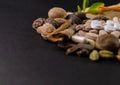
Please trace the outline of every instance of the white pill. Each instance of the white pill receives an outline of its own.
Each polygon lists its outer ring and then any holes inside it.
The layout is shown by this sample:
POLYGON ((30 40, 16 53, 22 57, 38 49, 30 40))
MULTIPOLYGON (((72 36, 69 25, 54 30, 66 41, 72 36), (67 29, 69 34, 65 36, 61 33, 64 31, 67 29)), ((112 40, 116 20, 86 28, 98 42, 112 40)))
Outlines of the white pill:
POLYGON ((110 20, 107 20, 106 23, 108 25, 114 26, 114 21, 110 20))
POLYGON ((119 23, 115 23, 114 26, 115 29, 120 31, 120 24, 119 23))
POLYGON ((104 28, 105 31, 110 32, 117 30, 115 29, 114 26, 109 25, 105 25, 104 28))
POLYGON ((102 29, 103 27, 104 22, 99 20, 92 20, 91 23, 91 28, 96 29, 102 29))
POLYGON ((73 41, 77 43, 85 43, 86 40, 85 37, 76 35, 73 35, 72 38, 73 41))

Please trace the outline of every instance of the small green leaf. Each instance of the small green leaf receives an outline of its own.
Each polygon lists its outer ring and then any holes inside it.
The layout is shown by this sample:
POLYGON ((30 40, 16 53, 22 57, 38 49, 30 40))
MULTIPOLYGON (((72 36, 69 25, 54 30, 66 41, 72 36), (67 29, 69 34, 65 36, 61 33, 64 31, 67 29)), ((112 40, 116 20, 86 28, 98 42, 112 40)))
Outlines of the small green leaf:
POLYGON ((101 9, 100 11, 99 7, 104 7, 105 4, 101 2, 97 2, 95 3, 88 9, 88 13, 101 13, 101 9))
POLYGON ((89 3, 89 0, 83 0, 83 9, 84 11, 87 7, 89 3))
POLYGON ((79 5, 77 5, 77 9, 80 14, 81 10, 81 9, 79 5))

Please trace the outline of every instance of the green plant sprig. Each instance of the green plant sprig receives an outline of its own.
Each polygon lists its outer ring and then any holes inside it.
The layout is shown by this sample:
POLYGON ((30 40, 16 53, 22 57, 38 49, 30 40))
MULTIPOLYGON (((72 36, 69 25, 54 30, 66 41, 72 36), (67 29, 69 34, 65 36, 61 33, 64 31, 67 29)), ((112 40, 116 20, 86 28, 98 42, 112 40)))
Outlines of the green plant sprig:
POLYGON ((97 2, 93 3, 90 7, 88 7, 89 1, 90 0, 83 0, 82 10, 81 8, 78 4, 77 8, 78 12, 84 11, 84 13, 87 7, 88 9, 86 12, 89 13, 101 13, 102 11, 98 8, 103 7, 106 5, 102 2, 97 2))

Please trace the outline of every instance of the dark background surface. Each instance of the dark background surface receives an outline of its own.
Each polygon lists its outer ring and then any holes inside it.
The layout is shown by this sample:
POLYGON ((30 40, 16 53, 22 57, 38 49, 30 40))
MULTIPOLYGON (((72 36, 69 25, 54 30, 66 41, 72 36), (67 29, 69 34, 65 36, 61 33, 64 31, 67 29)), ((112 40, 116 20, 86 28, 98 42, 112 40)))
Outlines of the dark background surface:
MULTIPOLYGON (((114 85, 119 84, 120 78, 120 63, 116 60, 103 60, 96 63, 95 62, 91 62, 88 58, 73 56, 74 55, 69 56, 65 56, 65 51, 57 47, 56 44, 51 43, 44 40, 33 30, 31 26, 33 21, 38 18, 41 17, 47 17, 47 13, 49 9, 55 6, 59 6, 62 7, 68 11, 76 11, 76 6, 77 4, 81 4, 81 0, 0 0, 0 85, 114 85)), ((105 0, 106 5, 114 4, 119 2, 119 0, 105 0)), ((90 0, 90 4, 93 2, 97 1, 101 1, 105 2, 102 0, 90 0)))

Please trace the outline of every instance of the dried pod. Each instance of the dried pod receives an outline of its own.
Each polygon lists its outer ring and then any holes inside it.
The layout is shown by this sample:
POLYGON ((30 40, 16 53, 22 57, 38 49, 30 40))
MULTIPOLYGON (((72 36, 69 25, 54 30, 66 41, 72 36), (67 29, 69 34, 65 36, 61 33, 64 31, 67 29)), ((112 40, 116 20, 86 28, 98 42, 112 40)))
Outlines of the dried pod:
POLYGON ((55 18, 54 20, 61 25, 67 21, 66 19, 62 18, 55 18))
POLYGON ((83 30, 84 26, 83 24, 80 24, 76 26, 76 31, 83 30))
POLYGON ((41 35, 45 40, 47 35, 57 29, 52 25, 48 23, 47 23, 42 26, 38 27, 37 31, 36 29, 37 33, 41 34, 41 35))
POLYGON ((120 32, 118 31, 114 31, 110 33, 115 36, 117 38, 119 38, 120 36, 120 32))
POLYGON ((75 15, 81 19, 82 21, 88 19, 86 16, 86 13, 80 12, 82 13, 76 12, 75 11, 75 15))
POLYGON ((86 41, 85 37, 76 35, 73 35, 72 38, 71 38, 73 42, 80 43, 86 43, 86 41))
POLYGON ((104 20, 104 21, 108 20, 108 18, 104 16, 96 16, 98 17, 94 17, 93 20, 104 20))
POLYGON ((100 30, 99 32, 99 36, 106 34, 109 34, 104 30, 100 30))
POLYGON ((94 50, 90 53, 89 58, 90 60, 95 61, 99 60, 99 52, 96 50, 94 50))
POLYGON ((82 49, 78 51, 75 53, 79 56, 84 55, 82 54, 86 55, 89 54, 90 51, 86 49, 82 49))
POLYGON ((115 56, 113 52, 112 51, 104 50, 100 50, 99 53, 100 57, 105 58, 114 58, 115 56))
POLYGON ((82 23, 81 19, 73 14, 71 14, 67 16, 66 19, 71 19, 72 21, 72 23, 77 24, 77 25, 82 23))
POLYGON ((48 15, 49 18, 63 18, 67 15, 66 11, 62 8, 58 7, 53 7, 53 8, 49 10, 48 15))
POLYGON ((46 18, 39 18, 35 20, 32 25, 33 28, 36 29, 44 24, 46 20, 44 19, 46 18))
POLYGON ((86 44, 84 44, 80 43, 72 47, 67 49, 66 55, 70 54, 78 50, 82 49, 86 49, 90 51, 94 49, 94 47, 90 45, 86 44))
POLYGON ((97 30, 90 30, 89 33, 93 33, 98 34, 100 32, 97 30))
POLYGON ((60 25, 58 22, 51 18, 48 18, 47 20, 46 18, 46 22, 51 24, 56 28, 58 28, 60 25))
POLYGON ((97 40, 96 41, 96 46, 98 49, 102 49, 106 50, 115 51, 119 48, 120 44, 118 38, 117 38, 114 36, 110 34, 103 34, 105 35, 98 36, 97 40))
POLYGON ((66 29, 57 33, 57 35, 62 36, 66 36, 69 40, 75 32, 75 30, 74 30, 76 25, 74 25, 76 24, 72 25, 66 29))
POLYGON ((70 42, 62 43, 64 42, 60 42, 56 45, 61 48, 66 49, 70 48, 76 45, 76 44, 70 42))
POLYGON ((97 34, 93 33, 86 33, 85 37, 89 39, 96 40, 98 36, 97 34))

